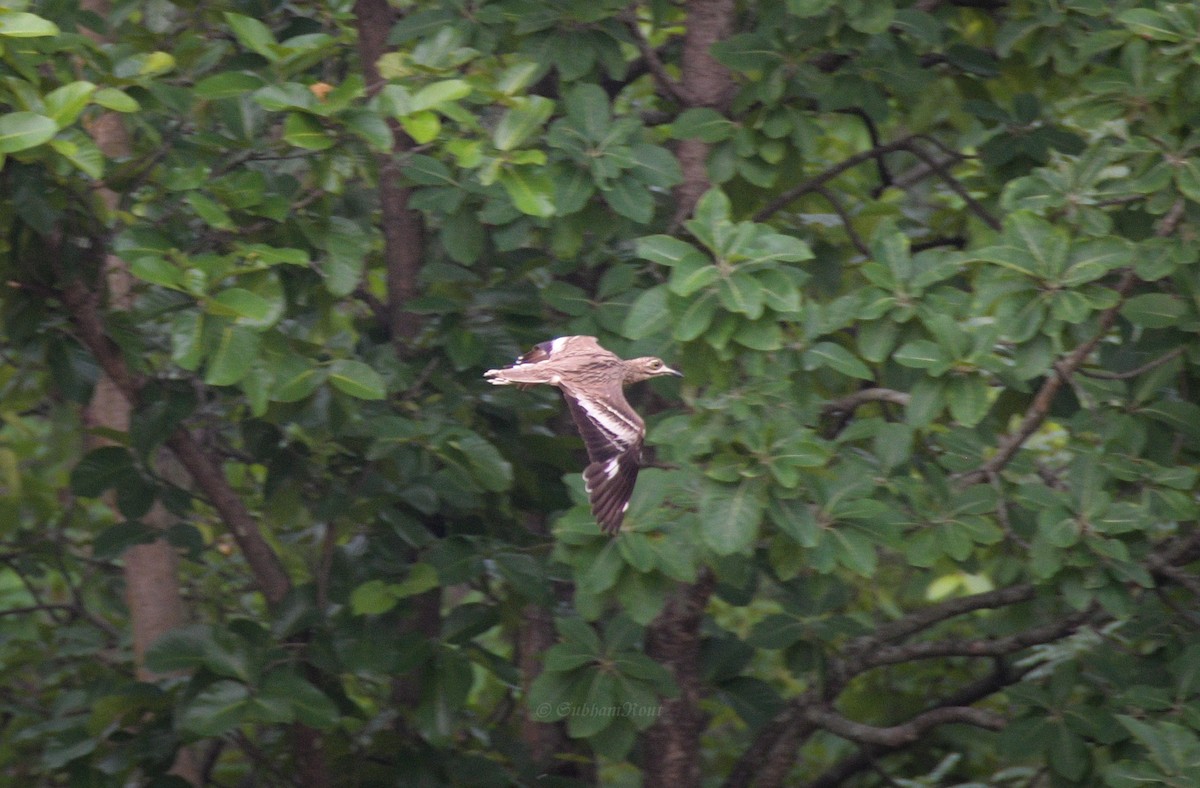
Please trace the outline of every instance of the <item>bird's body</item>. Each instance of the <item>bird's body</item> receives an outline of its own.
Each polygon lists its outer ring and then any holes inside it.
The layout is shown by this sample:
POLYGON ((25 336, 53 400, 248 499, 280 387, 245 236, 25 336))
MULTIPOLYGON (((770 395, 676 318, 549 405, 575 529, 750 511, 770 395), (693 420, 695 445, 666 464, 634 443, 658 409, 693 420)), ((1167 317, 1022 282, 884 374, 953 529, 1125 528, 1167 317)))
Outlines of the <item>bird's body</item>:
POLYGON ((625 400, 623 386, 661 375, 681 375, 655 357, 624 360, 604 348, 592 336, 566 336, 539 344, 509 367, 487 371, 484 376, 495 385, 516 385, 522 388, 537 384, 553 385, 561 390, 586 446, 590 462, 583 474, 593 513, 603 531, 617 533, 625 515, 641 463, 641 455, 645 434, 644 422, 625 400))

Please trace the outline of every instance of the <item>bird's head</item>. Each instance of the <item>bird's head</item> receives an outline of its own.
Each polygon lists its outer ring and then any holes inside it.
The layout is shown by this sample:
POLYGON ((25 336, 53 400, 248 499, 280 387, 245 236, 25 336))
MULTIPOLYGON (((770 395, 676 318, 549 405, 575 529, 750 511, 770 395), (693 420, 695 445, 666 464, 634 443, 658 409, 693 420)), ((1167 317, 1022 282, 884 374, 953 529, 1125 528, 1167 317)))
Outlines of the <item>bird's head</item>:
POLYGON ((625 362, 625 370, 624 383, 627 385, 651 378, 666 375, 682 377, 682 373, 669 367, 660 359, 656 357, 640 357, 625 362))

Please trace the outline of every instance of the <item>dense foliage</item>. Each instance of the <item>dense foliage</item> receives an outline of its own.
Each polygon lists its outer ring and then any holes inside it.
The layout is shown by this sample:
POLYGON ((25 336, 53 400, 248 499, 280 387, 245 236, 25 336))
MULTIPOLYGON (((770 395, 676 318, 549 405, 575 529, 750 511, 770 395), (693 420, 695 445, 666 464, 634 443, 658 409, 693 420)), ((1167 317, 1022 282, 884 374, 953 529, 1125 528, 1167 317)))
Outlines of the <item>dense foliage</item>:
POLYGON ((31 2, 0 7, 0 774, 14 784, 506 785, 510 784, 783 785, 1190 785, 1200 771, 1200 499, 1200 276, 1200 12, 1194 4, 1131 0, 812 0, 748 1, 478 0, 319 2, 31 2), (623 356, 659 354, 686 376, 630 390, 654 449, 621 534, 610 539, 591 520, 579 476, 582 446, 553 390, 492 389, 481 377, 537 341, 589 333, 623 356), (136 638, 156 599, 133 601, 147 570, 135 551, 164 541, 180 561, 165 574, 188 611, 143 649, 136 638), (97 413, 106 385, 127 404, 127 429, 97 413))

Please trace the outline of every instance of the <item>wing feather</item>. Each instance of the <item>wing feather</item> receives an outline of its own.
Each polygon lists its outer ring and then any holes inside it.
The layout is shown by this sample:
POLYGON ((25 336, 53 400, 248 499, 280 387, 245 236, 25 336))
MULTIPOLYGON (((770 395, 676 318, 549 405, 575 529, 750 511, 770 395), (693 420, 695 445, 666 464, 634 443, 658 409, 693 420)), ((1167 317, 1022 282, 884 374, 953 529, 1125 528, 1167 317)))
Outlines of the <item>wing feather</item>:
POLYGON ((590 462, 583 474, 594 518, 605 532, 614 533, 618 531, 626 513, 640 467, 645 428, 642 421, 625 400, 620 385, 616 384, 601 395, 561 387, 570 411, 586 446, 590 462))

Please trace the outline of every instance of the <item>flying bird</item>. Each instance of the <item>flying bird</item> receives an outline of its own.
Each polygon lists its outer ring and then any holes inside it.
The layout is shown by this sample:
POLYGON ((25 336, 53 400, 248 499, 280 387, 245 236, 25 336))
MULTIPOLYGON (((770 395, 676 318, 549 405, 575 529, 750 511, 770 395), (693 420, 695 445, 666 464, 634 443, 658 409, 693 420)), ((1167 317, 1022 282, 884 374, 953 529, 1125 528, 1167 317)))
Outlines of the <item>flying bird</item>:
POLYGON ((509 367, 489 370, 483 375, 494 385, 515 385, 523 389, 535 384, 556 386, 562 393, 585 444, 590 462, 583 475, 593 515, 604 532, 614 534, 618 531, 626 513, 639 470, 646 429, 643 421, 627 402, 623 390, 625 386, 661 375, 683 376, 655 356, 624 360, 604 348, 592 336, 566 336, 538 344, 509 367))

